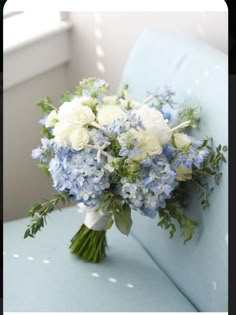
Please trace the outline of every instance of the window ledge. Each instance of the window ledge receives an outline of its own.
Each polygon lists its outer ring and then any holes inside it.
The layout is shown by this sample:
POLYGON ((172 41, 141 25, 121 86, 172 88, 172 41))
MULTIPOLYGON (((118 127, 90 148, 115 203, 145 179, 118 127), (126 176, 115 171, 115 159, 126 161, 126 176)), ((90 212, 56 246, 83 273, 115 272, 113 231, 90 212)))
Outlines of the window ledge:
POLYGON ((14 43, 10 43, 4 47, 3 84, 4 90, 49 70, 53 68, 62 65, 70 60, 69 32, 73 26, 68 22, 62 21, 49 29, 38 32, 33 36, 29 36, 16 41, 14 43))

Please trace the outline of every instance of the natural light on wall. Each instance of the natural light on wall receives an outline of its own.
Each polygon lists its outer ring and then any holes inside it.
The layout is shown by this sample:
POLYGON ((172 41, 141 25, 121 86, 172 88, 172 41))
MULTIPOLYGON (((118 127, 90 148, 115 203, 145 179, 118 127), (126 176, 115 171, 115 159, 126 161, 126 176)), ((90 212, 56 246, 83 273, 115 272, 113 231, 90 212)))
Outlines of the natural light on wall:
POLYGON ((59 11, 46 11, 42 14, 37 11, 25 11, 23 12, 9 11, 4 8, 3 38, 4 52, 13 49, 18 46, 34 39, 41 36, 41 35, 55 30, 61 22, 61 16, 59 11))

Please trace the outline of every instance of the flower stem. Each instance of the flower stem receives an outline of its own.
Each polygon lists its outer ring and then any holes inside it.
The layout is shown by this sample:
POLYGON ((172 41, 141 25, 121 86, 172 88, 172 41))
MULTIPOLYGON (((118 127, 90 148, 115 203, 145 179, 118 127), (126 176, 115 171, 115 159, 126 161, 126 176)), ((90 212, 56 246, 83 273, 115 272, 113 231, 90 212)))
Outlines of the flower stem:
POLYGON ((106 255, 106 254, 105 250, 107 245, 106 238, 106 230, 100 231, 96 231, 88 228, 87 226, 83 224, 79 230, 74 236, 71 241, 70 247, 69 247, 72 254, 74 254, 78 256, 83 260, 87 262, 92 262, 97 263, 104 259, 106 255))

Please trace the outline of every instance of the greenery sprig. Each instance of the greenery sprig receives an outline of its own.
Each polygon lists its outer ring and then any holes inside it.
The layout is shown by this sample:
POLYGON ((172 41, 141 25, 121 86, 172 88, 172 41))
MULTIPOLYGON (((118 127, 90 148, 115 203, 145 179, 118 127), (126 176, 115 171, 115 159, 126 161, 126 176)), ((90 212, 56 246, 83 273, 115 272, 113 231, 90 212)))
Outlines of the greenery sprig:
POLYGON ((83 96, 83 92, 89 92, 89 93, 92 98, 96 98, 97 97, 101 94, 103 94, 107 92, 109 88, 109 84, 104 81, 104 84, 97 86, 95 86, 95 82, 98 80, 94 77, 89 77, 91 78, 83 79, 83 80, 79 82, 79 84, 76 88, 75 94, 79 96, 83 96))
POLYGON ((226 160, 224 154, 227 150, 227 146, 218 145, 214 150, 212 146, 207 145, 209 141, 213 141, 210 139, 206 139, 200 148, 206 147, 210 151, 207 157, 202 164, 200 168, 194 168, 192 177, 191 182, 197 189, 200 194, 202 207, 205 209, 209 206, 209 197, 210 193, 214 190, 214 186, 210 187, 211 181, 209 181, 209 177, 214 181, 216 185, 220 185, 219 184, 222 174, 221 170, 220 172, 220 167, 222 163, 226 163, 226 160))
POLYGON ((176 222, 180 228, 180 233, 184 240, 184 244, 189 241, 192 237, 198 224, 196 221, 190 218, 186 214, 186 190, 187 192, 186 182, 182 182, 179 186, 175 191, 172 198, 166 201, 166 205, 164 209, 159 209, 159 217, 160 219, 157 225, 167 230, 169 230, 169 234, 170 238, 173 238, 176 231, 176 222))
POLYGON ((57 110, 57 109, 53 104, 51 99, 47 96, 39 100, 36 104, 37 106, 41 108, 43 114, 48 114, 53 110, 57 110))
POLYGON ((34 237, 38 231, 39 231, 47 224, 47 220, 46 219, 48 214, 49 214, 56 208, 61 211, 60 202, 64 205, 67 200, 69 202, 70 199, 68 195, 64 193, 56 193, 55 195, 54 193, 54 198, 50 200, 48 199, 43 199, 44 201, 43 203, 39 203, 39 202, 32 205, 28 212, 28 215, 32 217, 32 219, 26 230, 24 234, 24 238, 30 237, 34 237))

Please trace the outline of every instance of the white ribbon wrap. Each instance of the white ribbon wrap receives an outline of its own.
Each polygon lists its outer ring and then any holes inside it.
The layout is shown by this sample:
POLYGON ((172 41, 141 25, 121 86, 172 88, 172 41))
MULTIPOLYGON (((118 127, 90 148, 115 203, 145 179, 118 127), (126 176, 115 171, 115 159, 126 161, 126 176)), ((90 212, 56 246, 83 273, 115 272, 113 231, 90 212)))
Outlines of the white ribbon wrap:
MULTIPOLYGON (((101 231, 105 230, 111 216, 111 213, 101 210, 95 211, 95 207, 91 209, 84 206, 82 206, 86 213, 84 224, 85 225, 90 229, 97 231, 101 231)), ((78 205, 81 207, 81 204, 78 205)))

